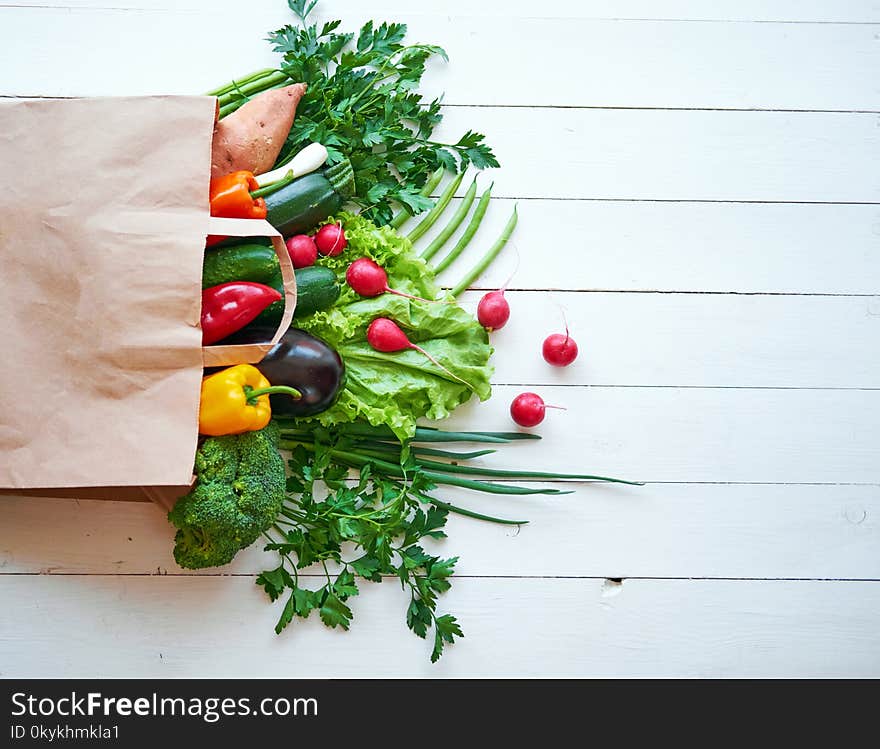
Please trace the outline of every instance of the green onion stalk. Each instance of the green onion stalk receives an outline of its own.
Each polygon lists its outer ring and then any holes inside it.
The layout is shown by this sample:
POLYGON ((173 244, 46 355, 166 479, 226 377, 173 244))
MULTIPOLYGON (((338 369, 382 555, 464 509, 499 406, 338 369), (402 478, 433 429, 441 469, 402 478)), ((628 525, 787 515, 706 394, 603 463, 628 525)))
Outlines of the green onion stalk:
MULTIPOLYGON (((358 470, 368 466, 374 474, 400 483, 401 487, 417 472, 437 486, 452 486, 497 495, 564 495, 572 491, 548 487, 529 487, 507 482, 502 483, 483 480, 487 478, 508 479, 535 479, 591 481, 637 485, 641 483, 601 475, 518 470, 494 469, 480 466, 462 465, 463 461, 493 453, 493 449, 459 452, 421 446, 430 443, 461 442, 504 444, 516 441, 541 439, 538 435, 514 432, 459 432, 419 427, 412 439, 404 443, 399 442, 390 429, 359 423, 335 427, 332 441, 326 431, 309 427, 284 416, 274 416, 281 429, 281 448, 291 451, 301 447, 309 452, 324 451, 337 464, 358 470)), ((518 524, 524 521, 511 521, 462 509, 422 493, 420 500, 445 507, 451 511, 493 522, 518 524)))

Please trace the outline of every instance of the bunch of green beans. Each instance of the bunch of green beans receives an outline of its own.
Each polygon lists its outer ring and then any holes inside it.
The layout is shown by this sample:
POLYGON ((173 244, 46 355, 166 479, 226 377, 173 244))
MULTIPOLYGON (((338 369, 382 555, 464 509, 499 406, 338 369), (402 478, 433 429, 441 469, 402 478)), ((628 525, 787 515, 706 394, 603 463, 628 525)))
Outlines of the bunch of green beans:
MULTIPOLYGON (((436 274, 442 273, 456 261, 473 239, 482 222, 490 203, 493 184, 481 194, 471 217, 456 244, 433 268, 436 274)), ((420 254, 423 259, 430 261, 442 250, 467 217, 476 199, 477 183, 474 178, 461 203, 445 226, 420 254)), ((518 218, 517 210, 515 205, 513 213, 499 236, 473 268, 468 271, 451 290, 452 296, 458 296, 483 274, 504 248, 516 226, 518 218)), ((443 215, 462 182, 464 173, 460 173, 449 182, 432 207, 406 236, 415 244, 443 215)), ((442 181, 443 171, 441 167, 427 182, 420 194, 427 197, 442 181)), ((397 230, 412 217, 411 211, 404 209, 389 224, 397 230)))

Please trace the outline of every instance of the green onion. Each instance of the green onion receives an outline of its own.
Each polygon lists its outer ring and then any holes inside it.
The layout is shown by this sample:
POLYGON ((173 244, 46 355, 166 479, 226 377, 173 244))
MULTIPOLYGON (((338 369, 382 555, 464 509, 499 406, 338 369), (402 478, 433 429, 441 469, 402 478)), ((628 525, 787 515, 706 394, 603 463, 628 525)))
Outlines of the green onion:
POLYGON ((452 460, 468 460, 486 456, 497 452, 496 450, 490 449, 468 452, 459 452, 449 451, 431 448, 412 448, 412 454, 419 456, 426 456, 443 457, 452 460))
POLYGON ((478 263, 451 291, 452 296, 457 296, 471 285, 486 269, 494 260, 505 246, 513 231, 516 226, 518 217, 516 205, 512 214, 502 232, 501 236, 478 263))
POLYGON ((266 196, 275 192, 293 182, 297 175, 294 175, 293 170, 289 170, 286 175, 286 176, 281 179, 266 185, 250 193, 251 198, 255 199, 266 196))
POLYGON ((465 172, 461 172, 451 181, 439 198, 434 206, 420 222, 407 236, 410 241, 414 243, 429 230, 443 213, 460 185, 465 172))
POLYGON ((280 88, 289 84, 289 80, 285 75, 285 78, 270 85, 262 86, 256 90, 252 91, 248 91, 246 96, 239 96, 224 104, 221 101, 219 112, 219 120, 236 111, 250 99, 254 95, 272 89, 280 88))
POLYGON ((264 78, 276 72, 275 68, 267 68, 247 75, 222 86, 207 92, 205 95, 219 97, 232 91, 243 85, 250 83, 259 79, 264 78))
POLYGON ((534 471, 501 470, 479 467, 458 465, 430 460, 418 460, 420 467, 461 474, 516 478, 539 478, 560 480, 562 479, 591 480, 640 486, 644 483, 592 475, 581 475, 534 471))
POLYGON ((428 246, 421 254, 421 257, 427 261, 431 259, 445 244, 465 218, 468 213, 476 195, 477 184, 475 178, 464 197, 462 203, 458 208, 447 225, 428 246))
MULTIPOLYGON (((540 434, 517 432, 508 432, 474 431, 463 432, 442 430, 435 427, 417 427, 414 436, 409 442, 478 442, 501 443, 520 440, 541 440, 540 434)), ((362 422, 339 425, 335 429, 344 436, 367 437, 398 443, 399 441, 391 429, 386 426, 375 426, 362 422)), ((278 414, 272 418, 283 426, 287 424, 301 425, 295 418, 278 414)), ((313 439, 313 432, 305 429, 291 429, 287 426, 284 433, 295 433, 313 439)))
POLYGON ((285 73, 278 71, 274 71, 270 75, 242 84, 242 81, 233 81, 233 88, 226 92, 218 96, 221 107, 238 101, 242 103, 241 99, 274 87, 278 84, 285 83, 290 80, 285 73))
POLYGON ((456 506, 419 493, 413 494, 425 502, 454 513, 472 518, 486 521, 498 524, 511 525, 524 525, 530 521, 524 520, 513 520, 494 517, 456 506))
POLYGON ((481 223, 488 207, 493 186, 491 183, 489 188, 482 194, 473 215, 460 239, 446 257, 437 264, 434 270, 437 275, 451 265, 465 249, 475 234, 481 223))
MULTIPOLYGON (((428 197, 439 184, 445 173, 445 168, 441 166, 427 179, 425 184, 418 194, 424 197, 428 197)), ((402 210, 393 218, 389 224, 393 229, 398 229, 413 215, 409 207, 404 205, 402 210)))

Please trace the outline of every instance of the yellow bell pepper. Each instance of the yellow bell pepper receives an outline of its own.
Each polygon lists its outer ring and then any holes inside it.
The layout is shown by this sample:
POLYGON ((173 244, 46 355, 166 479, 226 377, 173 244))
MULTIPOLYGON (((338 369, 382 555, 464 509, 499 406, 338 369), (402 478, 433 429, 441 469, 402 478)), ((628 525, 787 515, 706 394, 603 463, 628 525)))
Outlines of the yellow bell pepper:
POLYGON ((302 394, 290 386, 271 386, 269 382, 256 367, 246 364, 233 366, 203 378, 199 414, 199 434, 211 436, 232 435, 263 429, 271 420, 271 411, 269 395, 273 393, 284 393, 298 399, 302 394))

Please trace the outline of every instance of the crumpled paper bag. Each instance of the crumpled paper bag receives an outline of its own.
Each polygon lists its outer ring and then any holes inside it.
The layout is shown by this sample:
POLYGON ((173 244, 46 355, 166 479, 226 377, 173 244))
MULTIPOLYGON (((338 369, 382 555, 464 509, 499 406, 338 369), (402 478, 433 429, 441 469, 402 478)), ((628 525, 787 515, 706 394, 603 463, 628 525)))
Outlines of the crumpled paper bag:
MULTIPOLYGON (((216 100, 210 97, 156 97, 0 101, 0 160, 7 178, 0 194, 0 318, 3 322, 2 363, 0 367, 0 490, 9 493, 128 499, 146 496, 167 506, 191 484, 203 362, 200 327, 201 272, 205 238, 209 232, 208 186, 216 100)), ((286 309, 276 340, 289 324, 295 301, 294 273, 284 250, 286 309)), ((269 345, 236 349, 244 361, 259 361, 269 345)), ((281 259, 284 244, 277 236, 272 239, 281 259)))

